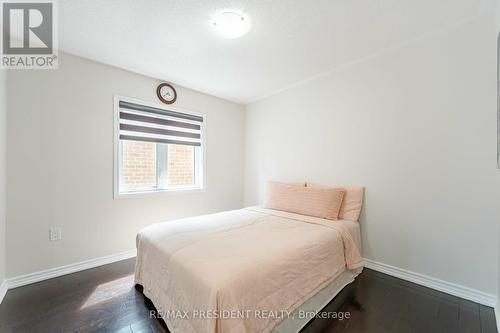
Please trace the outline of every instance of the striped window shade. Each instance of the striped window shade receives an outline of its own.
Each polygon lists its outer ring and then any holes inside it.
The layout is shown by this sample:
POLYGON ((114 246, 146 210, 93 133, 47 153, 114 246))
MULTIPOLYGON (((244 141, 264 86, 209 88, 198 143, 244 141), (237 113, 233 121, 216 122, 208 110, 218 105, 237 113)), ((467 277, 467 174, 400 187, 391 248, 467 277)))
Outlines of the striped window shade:
POLYGON ((197 146, 202 146, 202 129, 203 117, 179 112, 165 110, 124 101, 119 101, 119 138, 122 140, 128 140, 182 145, 197 146))

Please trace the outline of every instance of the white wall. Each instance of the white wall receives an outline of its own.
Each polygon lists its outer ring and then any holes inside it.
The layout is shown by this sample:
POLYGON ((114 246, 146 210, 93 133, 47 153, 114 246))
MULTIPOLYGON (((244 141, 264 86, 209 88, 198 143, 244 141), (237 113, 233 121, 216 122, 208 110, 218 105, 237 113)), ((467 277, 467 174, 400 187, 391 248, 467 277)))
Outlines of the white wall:
MULTIPOLYGON (((500 57, 499 53, 500 41, 500 0, 495 0, 495 16, 497 39, 497 109, 498 117, 497 122, 497 126, 500 136, 500 70, 498 60, 500 57)), ((497 328, 500 329, 500 311, 499 313, 500 307, 500 220, 497 224, 498 232, 498 236, 497 243, 498 252, 497 256, 498 262, 497 287, 497 304, 496 309, 497 328)), ((500 149, 500 137, 497 138, 498 142, 498 149, 500 149)), ((498 167, 500 170, 500 159, 498 162, 498 167)))
POLYGON ((248 106, 246 111, 245 168, 245 204, 261 203, 266 180, 304 180, 327 184, 361 184, 366 186, 366 198, 362 221, 364 257, 384 263, 466 286, 497 295, 497 224, 499 219, 500 173, 496 168, 496 42, 493 19, 482 17, 447 30, 438 32, 354 63, 248 106))
MULTIPOLYGON (((7 106, 6 97, 6 90, 7 86, 6 79, 6 70, 0 70, 0 287, 5 278, 6 254, 6 186, 6 110, 7 106)), ((2 297, 0 289, 0 302, 2 297)))
POLYGON ((242 106, 177 86, 178 96, 175 106, 207 114, 206 143, 206 166, 207 170, 206 193, 192 193, 163 194, 141 198, 113 199, 113 95, 116 94, 156 102, 155 88, 160 81, 66 54, 61 54, 58 71, 10 71, 8 75, 8 204, 7 276, 12 277, 49 268, 134 249, 136 232, 141 228, 152 223, 182 217, 238 208, 242 206, 242 157, 244 112, 242 106), (63 240, 58 242, 49 242, 49 226, 62 226, 63 240))

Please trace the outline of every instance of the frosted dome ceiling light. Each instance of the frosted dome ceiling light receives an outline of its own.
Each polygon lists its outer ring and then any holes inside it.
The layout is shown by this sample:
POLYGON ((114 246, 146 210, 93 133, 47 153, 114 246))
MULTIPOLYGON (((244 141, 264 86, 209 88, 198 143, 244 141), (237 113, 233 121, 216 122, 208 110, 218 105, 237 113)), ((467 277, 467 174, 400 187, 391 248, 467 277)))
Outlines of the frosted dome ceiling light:
POLYGON ((212 23, 216 30, 223 36, 227 38, 232 39, 240 37, 247 33, 251 27, 251 23, 250 18, 246 15, 234 11, 226 10, 215 14, 212 23))

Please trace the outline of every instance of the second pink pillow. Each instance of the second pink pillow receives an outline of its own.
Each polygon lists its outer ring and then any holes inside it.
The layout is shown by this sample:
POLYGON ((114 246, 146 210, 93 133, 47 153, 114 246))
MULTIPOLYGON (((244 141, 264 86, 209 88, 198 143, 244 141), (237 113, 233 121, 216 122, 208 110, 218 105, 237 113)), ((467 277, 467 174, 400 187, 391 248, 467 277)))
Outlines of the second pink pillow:
MULTIPOLYGON (((362 207, 363 201, 364 191, 364 187, 360 186, 350 186, 348 187, 343 187, 345 191, 342 204, 340 209, 338 218, 353 221, 358 221, 362 207)), ((312 188, 328 188, 330 187, 315 184, 313 183, 306 183, 306 186, 312 188)))

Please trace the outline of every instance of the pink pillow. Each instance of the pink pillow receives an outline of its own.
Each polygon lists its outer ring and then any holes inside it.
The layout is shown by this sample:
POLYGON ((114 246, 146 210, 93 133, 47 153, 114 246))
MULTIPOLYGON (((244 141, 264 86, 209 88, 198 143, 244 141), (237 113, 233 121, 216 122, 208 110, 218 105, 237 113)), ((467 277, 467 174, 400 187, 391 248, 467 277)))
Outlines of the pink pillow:
MULTIPOLYGON (((345 193, 338 217, 341 219, 353 221, 358 221, 359 219, 363 201, 364 187, 358 186, 354 186, 352 187, 344 187, 345 193)), ((324 186, 308 183, 305 186, 313 188, 329 188, 324 186)))
POLYGON ((273 209, 333 220, 337 220, 339 215, 340 209, 345 191, 343 188, 337 188, 309 187, 298 185, 292 185, 284 183, 272 182, 268 182, 266 208, 273 209))
POLYGON ((298 182, 275 182, 278 183, 283 184, 296 186, 305 187, 307 183, 305 182, 300 182, 296 181, 298 182))
POLYGON ((345 187, 346 192, 343 200, 339 214, 339 218, 342 219, 354 221, 359 221, 359 218, 363 203, 364 187, 357 186, 355 187, 345 187))

